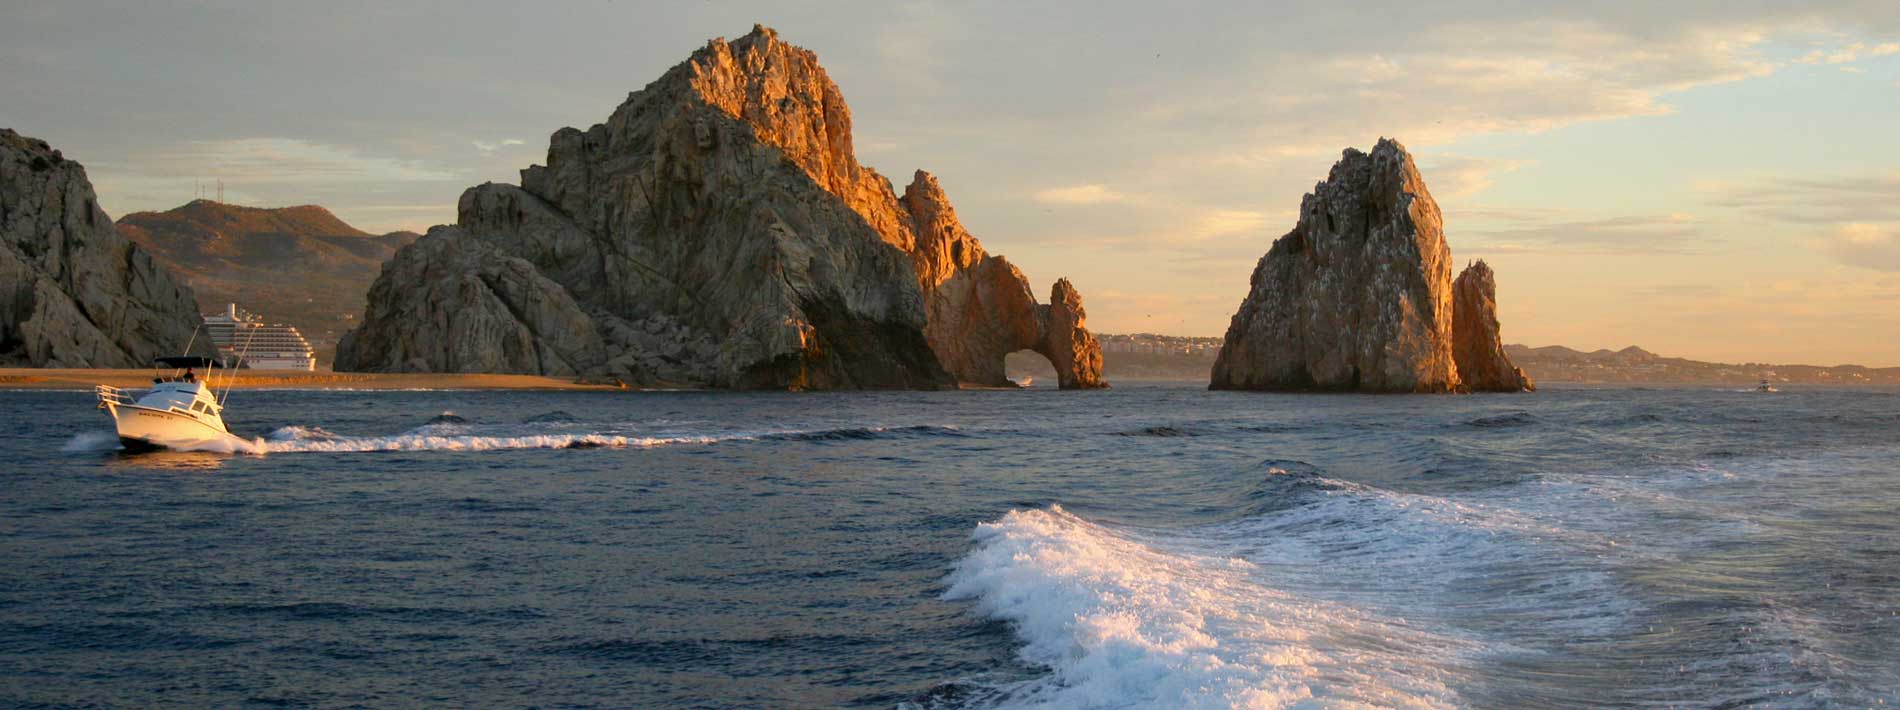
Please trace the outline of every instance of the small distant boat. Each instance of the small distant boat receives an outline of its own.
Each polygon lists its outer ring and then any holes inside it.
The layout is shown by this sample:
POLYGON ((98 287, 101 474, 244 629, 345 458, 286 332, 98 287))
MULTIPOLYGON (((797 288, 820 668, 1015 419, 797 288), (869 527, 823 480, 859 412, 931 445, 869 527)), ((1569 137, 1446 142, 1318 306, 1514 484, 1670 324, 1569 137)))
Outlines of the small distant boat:
POLYGON ((196 372, 221 369, 220 363, 204 356, 160 357, 154 361, 156 373, 151 390, 135 399, 124 389, 102 384, 95 387, 99 408, 113 418, 121 445, 128 451, 149 451, 159 449, 233 451, 243 450, 250 443, 230 433, 221 416, 222 405, 209 382, 202 381, 196 372))
POLYGON ((1033 386, 1034 379, 1033 376, 1024 376, 1022 379, 1013 381, 1017 387, 1024 388, 1029 388, 1033 386))
POLYGON ((1768 379, 1764 378, 1760 380, 1758 386, 1752 391, 1763 393, 1770 393, 1779 392, 1780 390, 1773 386, 1768 379))

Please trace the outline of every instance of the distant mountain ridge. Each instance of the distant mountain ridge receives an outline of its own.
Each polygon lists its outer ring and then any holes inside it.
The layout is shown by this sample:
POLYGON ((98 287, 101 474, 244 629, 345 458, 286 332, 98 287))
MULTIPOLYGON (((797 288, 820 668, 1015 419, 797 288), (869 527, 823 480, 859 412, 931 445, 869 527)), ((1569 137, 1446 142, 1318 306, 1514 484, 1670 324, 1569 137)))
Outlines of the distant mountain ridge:
POLYGON ((386 260, 419 235, 400 231, 377 236, 348 224, 320 205, 305 205, 277 208, 248 207, 201 199, 167 211, 131 213, 117 220, 118 233, 145 248, 195 290, 200 309, 212 313, 231 301, 268 319, 297 326, 318 350, 320 362, 328 363, 336 341, 363 309, 365 294, 386 260))
POLYGON ((1874 368, 1849 364, 1831 366, 1755 363, 1718 363, 1662 356, 1632 345, 1619 350, 1602 349, 1586 352, 1562 346, 1530 347, 1513 343, 1505 347, 1509 356, 1539 380, 1592 383, 1694 383, 1753 384, 1764 378, 1780 383, 1797 384, 1900 384, 1900 367, 1874 368))
MULTIPOLYGON (((1663 356, 1636 346, 1585 351, 1557 345, 1537 347, 1514 344, 1504 346, 1510 360, 1539 382, 1624 384, 1708 383, 1752 386, 1765 377, 1779 384, 1900 385, 1900 367, 1873 368, 1852 364, 1828 366, 1746 363, 1718 363, 1663 356)), ((1132 380, 1203 381, 1208 375, 1215 360, 1210 353, 1185 354, 1161 347, 1138 351, 1112 346, 1104 349, 1104 377, 1132 380)), ((1045 363, 1030 357, 1011 357, 1009 371, 1011 378, 1052 376, 1045 363)), ((1180 345, 1216 339, 1145 335, 1137 336, 1102 333, 1097 335, 1103 342, 1113 344, 1131 337, 1156 344, 1180 345)))

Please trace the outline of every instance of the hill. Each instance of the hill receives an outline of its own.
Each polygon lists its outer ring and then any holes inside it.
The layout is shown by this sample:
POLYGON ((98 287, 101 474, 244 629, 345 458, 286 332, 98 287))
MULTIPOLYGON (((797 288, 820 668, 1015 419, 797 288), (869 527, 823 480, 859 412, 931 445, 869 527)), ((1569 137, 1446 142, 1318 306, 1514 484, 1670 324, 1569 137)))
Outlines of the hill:
MULTIPOLYGON (((1765 378, 1784 385, 1900 385, 1900 367, 1872 368, 1856 365, 1821 366, 1754 363, 1717 363, 1662 356, 1634 346, 1616 350, 1582 351, 1562 346, 1529 347, 1515 344, 1504 346, 1509 358, 1537 382, 1601 384, 1631 384, 1698 383, 1750 386, 1765 378)), ((1125 381, 1160 380, 1206 383, 1215 358, 1203 343, 1220 339, 1150 335, 1098 334, 1104 345, 1104 377, 1125 381)), ((1017 353, 1008 360, 1011 378, 1035 377, 1039 382, 1053 375, 1046 362, 1025 353, 1017 353)))
POLYGON ((401 247, 419 236, 408 231, 374 235, 347 224, 323 207, 312 205, 277 208, 247 207, 200 199, 164 212, 139 212, 126 215, 116 222, 119 233, 152 253, 158 261, 193 287, 201 310, 212 313, 231 301, 272 321, 297 325, 318 351, 319 362, 329 363, 337 340, 364 310, 364 295, 384 263, 401 247))
POLYGON ((1717 363, 1662 356, 1634 346, 1616 350, 1603 349, 1587 352, 1561 346, 1530 347, 1522 345, 1509 345, 1505 347, 1510 357, 1539 381, 1593 383, 1702 383, 1750 385, 1766 378, 1778 383, 1797 384, 1900 384, 1900 367, 1870 368, 1858 365, 1817 366, 1811 365, 1756 363, 1717 363))

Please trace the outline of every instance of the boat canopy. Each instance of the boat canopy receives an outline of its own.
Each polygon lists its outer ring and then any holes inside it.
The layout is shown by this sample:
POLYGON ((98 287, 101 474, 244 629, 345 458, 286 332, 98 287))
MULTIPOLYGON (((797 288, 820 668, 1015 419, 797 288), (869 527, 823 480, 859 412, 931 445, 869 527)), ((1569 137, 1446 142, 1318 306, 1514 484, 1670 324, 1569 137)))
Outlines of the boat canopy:
POLYGON ((211 358, 198 356, 170 356, 155 358, 153 362, 158 366, 177 369, 198 368, 217 368, 222 366, 219 362, 211 358))

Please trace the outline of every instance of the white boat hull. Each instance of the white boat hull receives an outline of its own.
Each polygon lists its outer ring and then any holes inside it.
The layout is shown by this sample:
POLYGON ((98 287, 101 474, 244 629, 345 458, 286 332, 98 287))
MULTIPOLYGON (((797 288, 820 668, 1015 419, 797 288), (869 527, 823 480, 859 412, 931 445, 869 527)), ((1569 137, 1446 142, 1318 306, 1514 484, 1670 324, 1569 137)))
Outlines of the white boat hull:
POLYGON ((106 409, 115 421, 118 436, 123 447, 134 451, 160 449, 235 452, 248 450, 250 442, 230 434, 194 417, 172 411, 162 410, 130 404, 109 404, 106 409))

